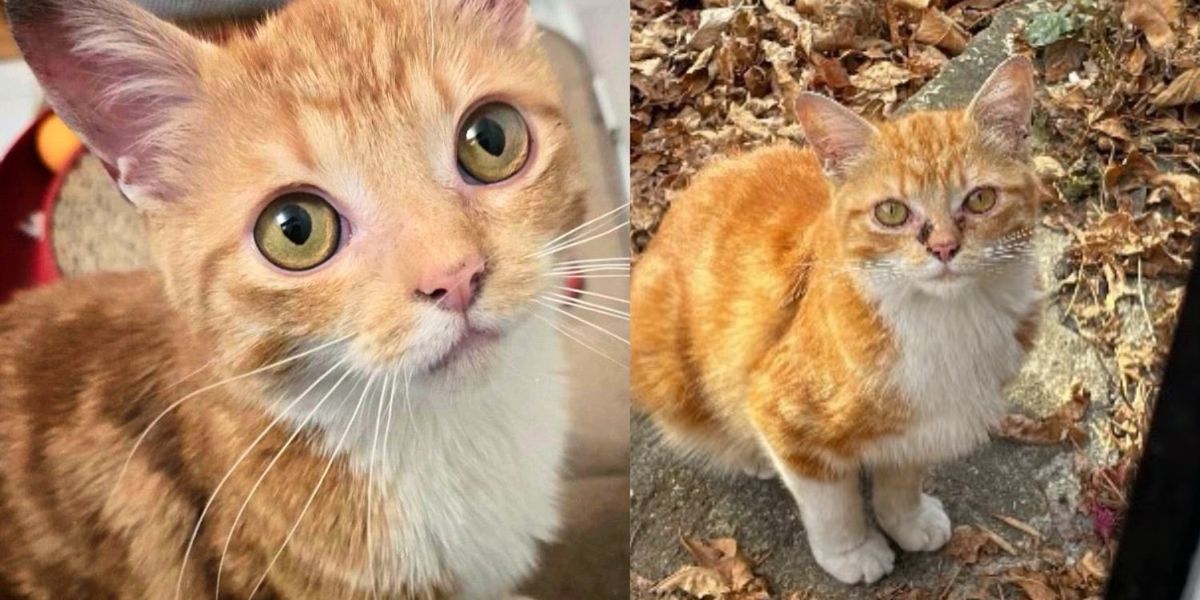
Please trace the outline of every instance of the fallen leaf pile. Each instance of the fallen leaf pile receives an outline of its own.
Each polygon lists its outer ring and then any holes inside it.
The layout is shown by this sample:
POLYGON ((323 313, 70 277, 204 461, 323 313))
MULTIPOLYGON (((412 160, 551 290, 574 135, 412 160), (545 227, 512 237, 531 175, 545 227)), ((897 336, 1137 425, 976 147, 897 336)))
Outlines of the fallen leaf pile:
MULTIPOLYGON (((1046 69, 1059 65, 1053 72, 1043 72, 1047 91, 1040 99, 1040 120, 1046 131, 1041 151, 1066 166, 1052 178, 1058 196, 1044 223, 1068 234, 1072 240, 1060 264, 1060 300, 1071 326, 1102 351, 1117 377, 1118 396, 1098 431, 1118 454, 1112 463, 1082 465, 1083 505, 1078 508, 1092 519, 1099 560, 1106 565, 1123 514, 1164 362, 1200 224, 1200 46, 1200 11, 1178 0, 1128 0, 1124 2, 1061 2, 1059 12, 1069 16, 1074 26, 1056 40, 1035 50, 1046 69)), ((1065 421, 1049 424, 1034 437, 1056 437, 1065 421)))

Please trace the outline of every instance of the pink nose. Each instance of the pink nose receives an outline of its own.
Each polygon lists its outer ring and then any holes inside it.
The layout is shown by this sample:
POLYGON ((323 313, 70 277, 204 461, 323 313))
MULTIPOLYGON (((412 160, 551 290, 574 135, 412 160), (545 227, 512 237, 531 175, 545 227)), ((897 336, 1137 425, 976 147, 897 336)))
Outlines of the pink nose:
POLYGON ((434 302, 438 306, 450 311, 463 312, 469 308, 477 291, 483 280, 485 264, 482 258, 475 253, 465 258, 452 262, 450 266, 441 265, 427 271, 420 281, 416 291, 418 296, 434 302))
POLYGON ((944 263, 948 262, 956 255, 959 250, 959 244, 955 241, 948 241, 938 242, 927 245, 928 251, 944 263))

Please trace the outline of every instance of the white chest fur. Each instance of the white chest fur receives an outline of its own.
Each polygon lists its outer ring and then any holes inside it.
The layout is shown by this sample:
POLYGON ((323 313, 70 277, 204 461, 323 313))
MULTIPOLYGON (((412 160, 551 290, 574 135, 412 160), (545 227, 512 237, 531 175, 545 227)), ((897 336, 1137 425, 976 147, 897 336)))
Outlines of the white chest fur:
MULTIPOLYGON (((533 320, 506 335, 490 374, 465 385, 413 380, 398 379, 389 427, 375 428, 379 406, 375 401, 366 402, 354 423, 348 425, 359 390, 352 393, 337 411, 322 411, 318 418, 331 451, 344 431, 348 432, 341 452, 347 453, 354 468, 387 498, 387 538, 374 540, 375 574, 381 589, 419 588, 453 579, 465 599, 495 599, 512 590, 535 566, 538 542, 551 540, 559 525, 557 502, 567 426, 565 366, 554 331, 533 320)), ((381 422, 388 423, 385 405, 381 422)))
POLYGON ((904 433, 881 440, 866 451, 864 461, 869 465, 922 465, 945 461, 964 454, 988 439, 988 431, 1006 411, 1002 388, 1017 375, 1025 354, 1015 335, 1023 319, 1036 304, 1035 270, 1031 264, 1019 263, 949 297, 934 296, 914 289, 890 290, 879 296, 881 313, 896 342, 900 358, 892 373, 891 383, 912 408, 912 422, 904 433))

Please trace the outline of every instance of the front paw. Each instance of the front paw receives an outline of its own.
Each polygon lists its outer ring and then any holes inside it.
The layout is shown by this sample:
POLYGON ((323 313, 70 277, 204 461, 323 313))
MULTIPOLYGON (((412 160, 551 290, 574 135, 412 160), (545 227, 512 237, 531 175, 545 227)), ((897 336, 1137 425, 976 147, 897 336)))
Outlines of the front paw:
POLYGON ((873 583, 892 571, 894 564, 894 554, 886 540, 877 530, 871 529, 862 543, 848 550, 842 551, 833 551, 812 546, 814 557, 819 565, 832 576, 842 582, 847 584, 866 583, 873 583))
POLYGON ((880 513, 876 515, 881 526, 902 549, 912 552, 919 551, 934 551, 946 544, 951 535, 951 524, 942 504, 937 498, 922 493, 920 504, 914 512, 903 514, 886 514, 880 513))

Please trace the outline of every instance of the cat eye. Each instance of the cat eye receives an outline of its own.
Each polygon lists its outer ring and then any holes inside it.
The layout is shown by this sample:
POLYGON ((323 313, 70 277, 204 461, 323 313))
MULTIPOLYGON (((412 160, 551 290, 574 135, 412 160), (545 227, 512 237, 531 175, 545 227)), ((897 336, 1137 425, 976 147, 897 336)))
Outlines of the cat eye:
POLYGON ((493 102, 477 107, 467 116, 459 130, 456 150, 459 167, 470 179, 482 184, 496 183, 512 177, 524 166, 529 154, 529 133, 525 122, 517 110, 508 104, 493 102))
POLYGON ((973 190, 967 197, 964 204, 968 211, 978 214, 987 212, 995 205, 997 198, 997 193, 995 189, 990 187, 983 187, 973 190))
POLYGON ((273 264, 288 271, 302 271, 314 268, 329 259, 337 251, 341 233, 340 217, 334 208, 321 196, 307 192, 291 192, 276 198, 261 212, 254 229, 254 239, 259 251, 273 264))
POLYGON ((905 204, 897 200, 886 200, 876 205, 874 209, 874 215, 877 221, 883 225, 890 227, 897 227, 907 222, 909 215, 909 209, 905 204))

